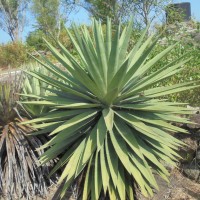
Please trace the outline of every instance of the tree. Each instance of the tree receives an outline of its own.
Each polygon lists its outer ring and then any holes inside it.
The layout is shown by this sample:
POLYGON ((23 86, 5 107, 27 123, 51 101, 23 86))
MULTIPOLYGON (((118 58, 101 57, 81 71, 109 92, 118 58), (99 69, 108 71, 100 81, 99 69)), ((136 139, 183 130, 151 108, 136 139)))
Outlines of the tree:
POLYGON ((60 34, 60 32, 67 19, 68 14, 70 13, 74 5, 74 1, 73 3, 72 0, 33 0, 32 10, 34 15, 36 18, 37 23, 35 27, 39 30, 43 32, 44 34, 48 35, 49 33, 55 37, 58 38, 60 34))
POLYGON ((131 4, 132 2, 133 4, 135 19, 137 22, 138 23, 145 26, 150 23, 154 21, 155 17, 158 21, 159 19, 165 11, 166 7, 168 4, 173 2, 173 0, 131 0, 131 4))
POLYGON ((21 40, 21 35, 23 31, 26 20, 26 11, 29 1, 27 0, 0 0, 0 28, 7 33, 8 33, 11 38, 12 41, 17 41, 21 40))
POLYGON ((91 15, 97 19, 101 19, 101 21, 105 23, 106 22, 106 18, 107 16, 113 19, 114 22, 118 21, 118 16, 117 10, 118 4, 117 0, 87 0, 85 1, 85 5, 84 7, 88 10, 91 15))
POLYGON ((35 15, 37 23, 36 26, 37 29, 42 30, 45 34, 50 33, 54 36, 59 28, 60 18, 60 14, 59 9, 60 1, 58 0, 33 0, 33 7, 32 5, 33 14, 35 15))
POLYGON ((84 8, 89 11, 90 14, 97 19, 100 19, 104 24, 106 21, 106 17, 109 16, 113 21, 116 25, 119 21, 119 20, 124 21, 128 21, 126 20, 130 18, 131 15, 134 19, 135 25, 138 24, 141 26, 146 25, 151 22, 156 18, 159 18, 164 12, 166 5, 173 2, 173 0, 85 0, 85 2, 83 5, 84 8))
POLYGON ((111 18, 114 24, 118 24, 120 20, 123 21, 124 21, 128 18, 127 17, 129 18, 132 12, 132 2, 128 0, 85 0, 85 1, 82 5, 91 15, 97 19, 100 19, 105 25, 107 16, 111 18))

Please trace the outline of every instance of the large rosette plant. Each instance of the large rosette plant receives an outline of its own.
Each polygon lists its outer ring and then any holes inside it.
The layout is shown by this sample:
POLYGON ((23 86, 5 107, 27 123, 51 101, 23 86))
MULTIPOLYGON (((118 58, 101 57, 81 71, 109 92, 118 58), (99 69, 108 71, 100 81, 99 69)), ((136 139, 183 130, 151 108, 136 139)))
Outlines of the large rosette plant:
POLYGON ((36 72, 26 72, 51 86, 51 94, 46 96, 38 96, 39 101, 23 102, 24 104, 47 105, 51 107, 51 111, 42 117, 24 123, 30 123, 39 130, 35 134, 51 133, 52 139, 40 148, 47 149, 40 159, 42 165, 58 156, 62 156, 51 174, 60 168, 64 167, 59 183, 64 182, 61 198, 72 183, 79 179, 83 185, 82 198, 95 200, 106 196, 113 200, 120 199, 134 199, 133 188, 133 181, 137 184, 144 196, 153 196, 153 188, 159 189, 153 174, 158 174, 167 181, 169 173, 163 165, 161 160, 174 165, 179 157, 176 150, 184 144, 172 135, 177 132, 188 133, 184 129, 177 127, 170 122, 188 123, 187 119, 178 117, 179 114, 187 114, 188 110, 180 103, 168 102, 163 96, 197 87, 195 82, 184 83, 162 87, 152 87, 180 71, 188 60, 180 59, 172 61, 156 71, 151 70, 164 56, 172 50, 175 46, 170 46, 151 59, 149 55, 155 46, 159 37, 153 35, 146 38, 147 30, 143 33, 133 49, 128 50, 132 27, 131 23, 122 30, 121 24, 112 30, 110 20, 108 19, 105 33, 103 33, 101 24, 94 19, 91 34, 86 27, 73 27, 73 34, 68 30, 68 34, 78 55, 74 56, 57 40, 59 50, 46 42, 50 51, 66 70, 62 70, 44 57, 39 62, 52 73, 55 78, 36 72))

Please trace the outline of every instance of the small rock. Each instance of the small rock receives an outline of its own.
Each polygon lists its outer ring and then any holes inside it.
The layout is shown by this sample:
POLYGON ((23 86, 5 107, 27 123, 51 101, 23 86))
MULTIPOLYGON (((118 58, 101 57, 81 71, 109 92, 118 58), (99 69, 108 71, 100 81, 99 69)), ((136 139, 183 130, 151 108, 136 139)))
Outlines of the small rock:
POLYGON ((188 105, 187 104, 187 108, 192 111, 193 114, 199 114, 200 112, 200 107, 192 107, 188 105))
POLYGON ((195 164, 197 163, 191 163, 193 164, 188 164, 183 166, 183 171, 185 175, 189 178, 193 180, 198 181, 200 173, 200 171, 197 165, 195 164))
POLYGON ((192 138, 188 137, 189 138, 185 138, 181 140, 187 145, 183 147, 178 151, 179 155, 183 158, 179 160, 183 163, 191 163, 191 162, 195 157, 196 149, 198 148, 197 141, 193 140, 192 138))
POLYGON ((180 162, 185 163, 190 163, 195 157, 195 151, 191 149, 187 150, 181 150, 180 149, 179 154, 181 157, 180 162))
MULTIPOLYGON (((194 133, 197 140, 200 140, 200 130, 196 130, 194 133)), ((199 145, 200 147, 200 142, 199 145)))
POLYGON ((171 171, 176 167, 172 165, 167 162, 166 162, 162 160, 160 161, 163 166, 169 171, 171 171))
POLYGON ((200 175, 197 181, 199 184, 200 182, 200 175))
POLYGON ((199 148, 196 153, 196 160, 200 161, 200 148, 199 148))
POLYGON ((200 114, 196 114, 192 115, 190 119, 192 123, 193 122, 196 124, 187 124, 187 127, 191 129, 199 129, 200 127, 200 114))
POLYGON ((176 200, 196 200, 198 199, 194 198, 188 194, 186 190, 183 188, 175 188, 177 189, 173 191, 170 197, 172 197, 169 199, 176 200))

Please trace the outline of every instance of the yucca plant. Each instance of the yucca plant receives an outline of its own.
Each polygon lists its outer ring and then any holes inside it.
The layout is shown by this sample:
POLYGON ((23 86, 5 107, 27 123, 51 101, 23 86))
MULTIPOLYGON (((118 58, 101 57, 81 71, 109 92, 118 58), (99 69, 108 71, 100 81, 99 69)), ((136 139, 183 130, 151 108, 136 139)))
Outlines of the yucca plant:
MULTIPOLYGON (((34 95, 38 96, 44 96, 51 92, 50 91, 46 89, 52 87, 50 86, 49 86, 45 83, 41 81, 34 77, 27 74, 28 75, 25 75, 22 88, 22 93, 26 95, 26 96, 21 95, 21 101, 28 101, 35 100, 34 95), (31 95, 30 97, 27 95, 31 95)), ((24 104, 23 106, 27 113, 33 118, 37 117, 49 111, 49 107, 48 106, 38 105, 34 105, 24 104)), ((33 71, 39 73, 47 75, 49 75, 49 72, 41 65, 37 63, 29 63, 28 66, 24 66, 23 68, 29 71, 33 71)))
POLYGON ((33 130, 30 126, 24 125, 19 124, 28 119, 21 114, 19 105, 17 103, 19 100, 19 96, 20 95, 16 94, 21 92, 21 83, 23 79, 22 76, 18 77, 18 76, 11 73, 4 82, 0 82, 0 200, 4 197, 9 200, 12 199, 21 199, 24 197, 27 199, 31 199, 34 195, 45 196, 47 193, 47 185, 49 181, 45 175, 49 173, 49 168, 47 165, 39 166, 38 157, 45 151, 41 150, 36 151, 40 146, 48 141, 44 137, 28 136, 33 130))
POLYGON ((165 99, 161 99, 162 96, 197 87, 195 82, 185 83, 163 87, 151 88, 157 83, 173 75, 182 69, 184 63, 189 62, 182 57, 151 73, 150 71, 162 57, 175 47, 170 46, 150 60, 149 55, 156 44, 159 36, 150 36, 146 39, 146 29, 132 50, 127 51, 132 28, 132 22, 121 31, 121 24, 112 31, 110 20, 108 18, 105 38, 100 23, 94 19, 91 35, 86 28, 78 29, 74 24, 73 29, 75 37, 68 31, 69 36, 80 58, 76 60, 63 45, 58 41, 59 50, 46 42, 49 49, 58 61, 66 68, 67 72, 61 70, 52 63, 43 57, 39 62, 55 76, 59 81, 37 72, 26 72, 52 86, 51 95, 38 97, 40 101, 23 102, 24 104, 43 105, 51 106, 51 112, 41 117, 22 124, 32 123, 34 128, 40 129, 35 134, 49 133, 53 138, 40 148, 44 149, 49 148, 39 159, 42 165, 59 155, 63 155, 50 175, 60 168, 64 167, 59 183, 64 182, 61 199, 69 186, 77 180, 83 185, 81 200, 89 199, 96 200, 100 198, 108 197, 113 200, 120 199, 134 199, 133 183, 137 184, 144 196, 153 196, 153 188, 159 189, 153 174, 158 174, 167 181, 169 173, 163 165, 161 160, 175 166, 179 156, 176 151, 183 143, 171 135, 177 132, 187 133, 187 131, 173 125, 169 122, 189 123, 187 119, 180 118, 177 114, 186 114, 190 112, 180 103, 169 102, 165 99))

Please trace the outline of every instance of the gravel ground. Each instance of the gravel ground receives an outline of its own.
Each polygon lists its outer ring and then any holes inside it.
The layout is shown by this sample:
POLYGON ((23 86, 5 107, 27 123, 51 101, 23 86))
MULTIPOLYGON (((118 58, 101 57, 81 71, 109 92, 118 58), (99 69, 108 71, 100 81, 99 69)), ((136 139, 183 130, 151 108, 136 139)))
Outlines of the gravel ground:
POLYGON ((155 191, 155 194, 153 198, 146 198, 142 196, 140 196, 138 200, 200 200, 200 183, 199 183, 192 181, 184 176, 179 170, 175 169, 173 170, 172 170, 170 178, 170 184, 167 183, 159 177, 156 178, 160 189, 159 191, 155 191))

